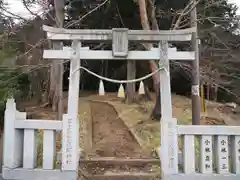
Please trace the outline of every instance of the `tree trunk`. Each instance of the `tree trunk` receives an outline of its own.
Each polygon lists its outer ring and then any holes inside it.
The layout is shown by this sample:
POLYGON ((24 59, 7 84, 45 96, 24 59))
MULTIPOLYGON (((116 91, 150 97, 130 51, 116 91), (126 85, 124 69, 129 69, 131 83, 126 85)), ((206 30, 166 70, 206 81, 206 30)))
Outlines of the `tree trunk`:
MULTIPOLYGON (((129 104, 134 102, 136 97, 135 83, 127 83, 126 90, 126 102, 129 103, 129 104)), ((128 60, 127 65, 127 80, 131 80, 136 78, 136 61, 134 60, 128 60)))
MULTIPOLYGON (((63 71, 63 61, 59 61, 56 60, 52 61, 52 64, 50 76, 50 82, 49 99, 49 103, 51 104, 54 111, 57 111, 57 119, 62 119, 63 109, 62 98, 62 91, 63 71)), ((56 27, 62 28, 63 27, 64 19, 64 8, 65 4, 64 0, 54 0, 54 4, 56 19, 56 27)), ((61 47, 61 42, 54 42, 54 48, 60 49, 61 47)))
MULTIPOLYGON (((152 76, 154 85, 154 89, 156 94, 156 100, 155 105, 152 112, 152 117, 155 119, 159 119, 160 121, 161 115, 161 110, 160 93, 160 72, 156 73, 152 76)), ((145 30, 150 30, 149 20, 148 19, 147 12, 146 1, 144 0, 139 0, 137 1, 139 8, 140 16, 142 27, 145 30)), ((150 60, 148 61, 151 72, 153 72, 157 70, 159 68, 154 60, 150 60)), ((146 49, 150 50, 152 48, 152 44, 144 44, 146 49)))

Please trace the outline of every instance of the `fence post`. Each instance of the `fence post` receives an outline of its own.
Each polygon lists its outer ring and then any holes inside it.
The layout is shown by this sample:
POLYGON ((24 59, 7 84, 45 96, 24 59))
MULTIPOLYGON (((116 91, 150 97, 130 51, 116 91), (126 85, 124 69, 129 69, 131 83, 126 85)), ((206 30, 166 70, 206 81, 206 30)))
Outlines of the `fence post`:
POLYGON ((160 41, 159 45, 160 57, 159 66, 163 68, 164 68, 160 73, 160 82, 161 112, 162 116, 161 121, 161 131, 160 129, 161 135, 160 152, 161 152, 160 156, 161 161, 162 175, 162 179, 164 179, 165 175, 166 175, 170 173, 171 175, 172 171, 171 162, 169 158, 171 154, 169 151, 169 146, 171 146, 172 142, 169 136, 170 130, 172 126, 172 106, 170 80, 170 73, 168 53, 168 42, 164 40, 160 41))
POLYGON ((168 159, 170 167, 169 167, 171 175, 172 174, 177 174, 178 172, 178 143, 177 126, 177 119, 173 118, 172 118, 171 122, 168 123, 168 142, 168 159))
POLYGON ((17 118, 16 104, 14 100, 15 99, 8 99, 6 105, 5 115, 4 120, 4 148, 3 157, 4 155, 3 167, 11 168, 15 168, 19 167, 22 163, 23 155, 23 130, 19 130, 14 128, 14 123, 17 118))
POLYGON ((67 114, 63 115, 63 128, 62 135, 63 133, 62 144, 62 170, 67 171, 75 171, 78 169, 79 153, 79 130, 78 109, 79 89, 80 77, 80 73, 78 68, 80 67, 80 54, 79 50, 81 49, 81 42, 79 41, 73 41, 72 46, 73 52, 72 57, 70 63, 70 71, 69 88, 68 103, 68 107, 67 114))

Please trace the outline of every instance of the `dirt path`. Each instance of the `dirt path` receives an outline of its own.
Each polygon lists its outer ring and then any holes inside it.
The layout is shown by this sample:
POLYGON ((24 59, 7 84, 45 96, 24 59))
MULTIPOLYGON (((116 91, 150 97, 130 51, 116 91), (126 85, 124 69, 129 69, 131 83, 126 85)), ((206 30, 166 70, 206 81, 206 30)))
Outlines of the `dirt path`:
MULTIPOLYGON (((110 157, 133 158, 149 158, 150 156, 148 153, 144 152, 139 144, 128 128, 125 124, 122 119, 120 119, 117 112, 114 107, 109 104, 105 102, 98 102, 88 101, 91 109, 92 135, 93 145, 92 149, 93 153, 91 153, 90 157, 110 157)), ((148 173, 152 171, 152 165, 144 163, 139 163, 135 165, 117 164, 111 164, 89 163, 84 165, 80 163, 80 168, 84 172, 89 175, 101 175, 111 173, 127 173, 125 172, 134 173, 148 173)), ((133 178, 127 178, 127 180, 131 180, 133 178)), ((83 175, 81 171, 79 175, 83 175)))
POLYGON ((93 126, 93 148, 98 156, 121 157, 133 157, 137 158, 144 157, 148 157, 148 155, 142 151, 141 147, 138 143, 135 138, 124 123, 119 117, 115 109, 110 105, 106 103, 92 102, 91 105, 91 110, 93 126))

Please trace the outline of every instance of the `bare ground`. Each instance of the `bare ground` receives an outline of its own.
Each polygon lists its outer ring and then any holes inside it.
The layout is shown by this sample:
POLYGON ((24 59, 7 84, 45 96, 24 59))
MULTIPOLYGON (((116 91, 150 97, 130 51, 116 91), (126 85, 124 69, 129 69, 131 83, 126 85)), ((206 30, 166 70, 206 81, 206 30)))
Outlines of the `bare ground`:
MULTIPOLYGON (((119 117, 116 111, 110 104, 102 102, 95 102, 87 101, 90 103, 91 107, 92 125, 93 123, 92 132, 93 132, 92 137, 93 142, 92 149, 91 157, 101 156, 102 157, 107 157, 140 158, 146 158, 151 156, 144 152, 138 142, 128 128, 124 123, 119 117)), ((80 167, 88 174, 103 174, 107 173, 132 172, 151 172, 152 165, 140 164, 133 166, 129 166, 124 164, 120 165, 105 165, 96 163, 92 163, 80 167)))
POLYGON ((118 114, 114 108, 110 104, 98 102, 92 102, 91 105, 92 118, 93 128, 93 149, 95 149, 97 155, 101 156, 116 157, 133 157, 138 158, 148 156, 142 151, 141 147, 133 135, 129 130, 127 126, 126 126, 121 118, 119 118, 118 114))

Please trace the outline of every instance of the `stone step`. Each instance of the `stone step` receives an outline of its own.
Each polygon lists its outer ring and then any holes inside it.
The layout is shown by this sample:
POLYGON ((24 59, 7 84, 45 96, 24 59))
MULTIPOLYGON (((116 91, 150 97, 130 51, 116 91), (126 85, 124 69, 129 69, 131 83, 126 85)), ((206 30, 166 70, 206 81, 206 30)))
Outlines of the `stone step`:
POLYGON ((152 173, 145 173, 141 172, 137 173, 125 172, 116 173, 110 172, 106 172, 105 174, 99 175, 91 175, 87 176, 87 179, 90 180, 141 180, 160 179, 160 174, 152 173))

